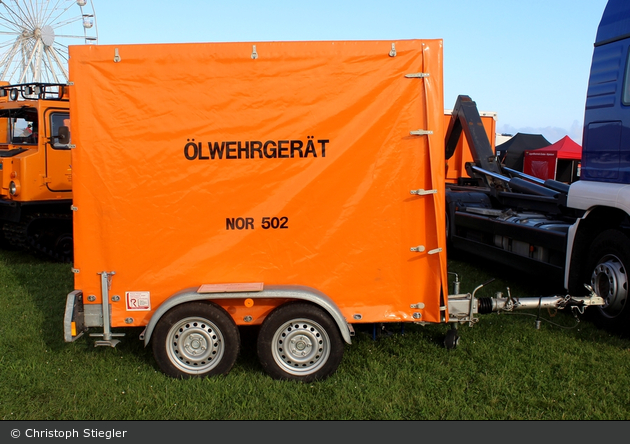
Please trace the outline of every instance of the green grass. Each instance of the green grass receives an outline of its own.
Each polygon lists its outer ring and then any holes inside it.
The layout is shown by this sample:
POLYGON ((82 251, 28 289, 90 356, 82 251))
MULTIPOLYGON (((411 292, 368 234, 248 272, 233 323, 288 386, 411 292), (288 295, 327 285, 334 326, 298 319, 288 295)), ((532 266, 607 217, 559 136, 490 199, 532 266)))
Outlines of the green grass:
MULTIPOLYGON (((72 344, 63 343, 62 323, 66 294, 73 289, 70 266, 44 262, 18 252, 0 251, 0 420, 42 420, 295 419, 433 419, 544 419, 601 420, 630 419, 630 341, 594 327, 588 320, 576 325, 572 316, 560 312, 553 318, 545 311, 543 317, 570 328, 561 328, 545 322, 538 331, 531 316, 484 314, 476 327, 460 326, 461 343, 456 350, 447 350, 441 345, 448 325, 420 326, 399 324, 388 325, 373 341, 371 329, 358 330, 337 372, 328 380, 307 384, 274 381, 263 373, 255 354, 255 331, 243 330, 243 350, 229 376, 181 381, 167 377, 158 370, 151 353, 137 338, 140 330, 132 330, 117 348, 94 348, 91 338, 82 338, 72 344)), ((449 261, 449 270, 459 273, 464 292, 498 274, 502 277, 479 292, 487 297, 509 285, 513 294, 518 297, 548 295, 552 284, 498 269, 473 267, 464 261, 449 261)))

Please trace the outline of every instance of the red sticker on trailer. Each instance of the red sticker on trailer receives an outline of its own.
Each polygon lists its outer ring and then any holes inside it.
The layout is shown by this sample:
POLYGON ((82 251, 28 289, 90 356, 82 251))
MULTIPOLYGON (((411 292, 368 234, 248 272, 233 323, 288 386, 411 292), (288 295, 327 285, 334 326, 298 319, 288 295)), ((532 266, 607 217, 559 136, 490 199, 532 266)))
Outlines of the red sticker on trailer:
POLYGON ((151 311, 150 296, 150 292, 146 291, 132 291, 130 292, 126 292, 126 307, 127 311, 151 311))

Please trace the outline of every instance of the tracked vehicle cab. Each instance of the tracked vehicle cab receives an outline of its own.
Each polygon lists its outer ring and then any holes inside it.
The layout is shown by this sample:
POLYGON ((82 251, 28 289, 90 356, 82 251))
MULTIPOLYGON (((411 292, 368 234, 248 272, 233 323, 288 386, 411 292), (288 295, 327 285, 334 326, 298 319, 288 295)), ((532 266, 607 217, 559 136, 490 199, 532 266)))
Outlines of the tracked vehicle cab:
POLYGON ((69 99, 66 85, 41 83, 13 85, 3 82, 0 86, 0 221, 4 240, 13 246, 34 250, 57 259, 69 260, 72 255, 71 192, 71 156, 68 144, 59 144, 59 131, 61 127, 69 128, 69 99))

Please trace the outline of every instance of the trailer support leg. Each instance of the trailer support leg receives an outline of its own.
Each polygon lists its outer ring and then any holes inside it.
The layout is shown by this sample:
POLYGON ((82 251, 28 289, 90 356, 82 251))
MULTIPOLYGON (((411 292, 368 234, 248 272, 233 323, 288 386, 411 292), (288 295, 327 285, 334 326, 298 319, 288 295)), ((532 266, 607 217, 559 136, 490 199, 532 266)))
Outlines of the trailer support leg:
POLYGON ((106 346, 115 347, 120 341, 112 338, 124 336, 124 333, 111 333, 109 291, 111 283, 111 279, 116 272, 105 272, 98 273, 101 277, 102 314, 103 322, 103 333, 90 334, 90 336, 101 337, 104 339, 95 341, 95 346, 106 346))

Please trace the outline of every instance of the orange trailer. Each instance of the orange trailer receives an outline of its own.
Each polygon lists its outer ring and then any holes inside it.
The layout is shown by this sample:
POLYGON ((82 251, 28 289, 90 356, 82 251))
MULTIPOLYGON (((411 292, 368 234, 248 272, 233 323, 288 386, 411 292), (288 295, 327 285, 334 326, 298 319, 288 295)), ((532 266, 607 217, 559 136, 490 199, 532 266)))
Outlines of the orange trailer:
POLYGON ((70 47, 70 61, 74 200, 75 290, 68 295, 64 324, 65 340, 71 342, 95 327, 96 345, 115 346, 126 327, 144 327, 141 339, 153 348, 155 359, 165 373, 175 377, 203 376, 228 373, 239 352, 239 326, 259 326, 258 355, 265 370, 275 378, 307 381, 328 376, 339 366, 345 343, 350 343, 354 324, 396 322, 437 323, 471 321, 477 307, 471 294, 448 298, 445 240, 445 186, 444 119, 441 40, 290 42, 95 46, 70 47))

